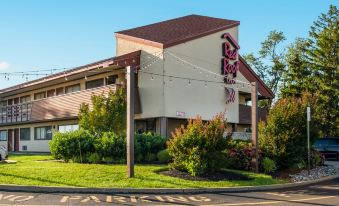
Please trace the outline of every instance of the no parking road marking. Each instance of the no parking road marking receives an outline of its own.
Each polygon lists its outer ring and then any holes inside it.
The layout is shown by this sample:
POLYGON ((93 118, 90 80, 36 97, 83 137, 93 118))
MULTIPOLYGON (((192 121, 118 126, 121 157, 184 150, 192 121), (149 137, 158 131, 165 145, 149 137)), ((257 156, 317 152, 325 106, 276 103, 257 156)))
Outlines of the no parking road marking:
POLYGON ((211 200, 210 198, 202 196, 171 196, 167 195, 159 196, 132 196, 106 196, 103 200, 98 197, 94 195, 86 196, 77 195, 75 196, 63 196, 60 201, 60 203, 76 202, 81 203, 87 203, 91 202, 96 203, 105 203, 103 202, 110 203, 146 203, 161 202, 180 203, 201 202, 210 202, 211 200))
POLYGON ((6 200, 12 202, 21 202, 28 201, 34 198, 34 196, 20 195, 6 195, 0 194, 0 201, 2 200, 6 200))

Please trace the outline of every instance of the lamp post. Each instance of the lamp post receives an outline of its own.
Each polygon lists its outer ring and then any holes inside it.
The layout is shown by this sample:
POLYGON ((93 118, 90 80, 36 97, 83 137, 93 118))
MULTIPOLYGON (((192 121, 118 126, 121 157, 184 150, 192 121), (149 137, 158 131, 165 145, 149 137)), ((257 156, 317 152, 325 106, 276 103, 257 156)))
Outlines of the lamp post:
POLYGON ((310 107, 307 107, 307 140, 308 156, 308 175, 310 175, 310 131, 309 124, 311 120, 311 111, 310 107))
POLYGON ((253 151, 254 149, 255 153, 252 157, 252 164, 255 165, 255 172, 259 173, 259 164, 258 160, 259 156, 258 151, 258 86, 257 82, 252 82, 251 85, 251 98, 252 104, 251 111, 252 135, 253 151))
POLYGON ((127 76, 127 125, 126 129, 127 141, 127 175, 129 178, 134 177, 134 105, 135 97, 134 93, 135 85, 134 86, 135 82, 134 70, 129 66, 128 65, 126 74, 127 76))

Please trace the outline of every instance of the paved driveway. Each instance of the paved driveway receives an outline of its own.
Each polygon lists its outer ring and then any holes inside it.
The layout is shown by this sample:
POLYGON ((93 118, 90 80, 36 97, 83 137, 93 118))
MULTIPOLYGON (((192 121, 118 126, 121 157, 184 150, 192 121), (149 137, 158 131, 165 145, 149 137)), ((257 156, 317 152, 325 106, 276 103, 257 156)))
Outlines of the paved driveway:
POLYGON ((71 205, 84 206, 95 205, 99 206, 110 205, 135 206, 133 205, 150 206, 182 205, 185 206, 240 206, 242 205, 247 206, 260 205, 271 206, 283 206, 287 205, 296 206, 308 206, 312 205, 323 206, 335 206, 339 205, 339 178, 333 180, 306 186, 301 186, 294 188, 255 192, 224 193, 212 194, 131 194, 80 194, 34 193, 8 192, 0 191, 0 206, 14 205, 27 206, 67 206, 71 205))

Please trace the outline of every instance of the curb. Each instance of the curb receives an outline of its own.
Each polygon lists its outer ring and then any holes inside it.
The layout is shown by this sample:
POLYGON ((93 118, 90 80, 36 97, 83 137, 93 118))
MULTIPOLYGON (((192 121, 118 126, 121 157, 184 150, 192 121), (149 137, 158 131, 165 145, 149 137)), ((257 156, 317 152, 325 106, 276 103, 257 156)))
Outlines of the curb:
POLYGON ((335 174, 337 175, 329 176, 319 179, 305 182, 297 183, 290 183, 273 185, 253 186, 232 187, 216 188, 190 188, 184 189, 149 188, 142 189, 132 188, 93 188, 73 187, 33 186, 5 185, 0 185, 0 191, 15 192, 45 193, 67 193, 90 194, 185 194, 208 193, 228 193, 247 192, 251 192, 273 190, 291 188, 310 185, 331 180, 339 178, 339 174, 335 174))

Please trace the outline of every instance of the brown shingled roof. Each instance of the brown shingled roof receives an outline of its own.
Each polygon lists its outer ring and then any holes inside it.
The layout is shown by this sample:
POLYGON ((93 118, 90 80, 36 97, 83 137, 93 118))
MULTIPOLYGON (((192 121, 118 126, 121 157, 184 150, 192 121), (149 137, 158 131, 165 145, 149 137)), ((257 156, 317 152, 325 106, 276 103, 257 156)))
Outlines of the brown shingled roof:
POLYGON ((117 37, 127 38, 126 36, 141 40, 147 40, 154 43, 153 45, 161 48, 165 48, 207 35, 220 31, 233 27, 237 26, 241 23, 239 21, 229 20, 204 16, 196 15, 189 15, 186 16, 161 22, 144 26, 126 30, 116 32, 117 37))

